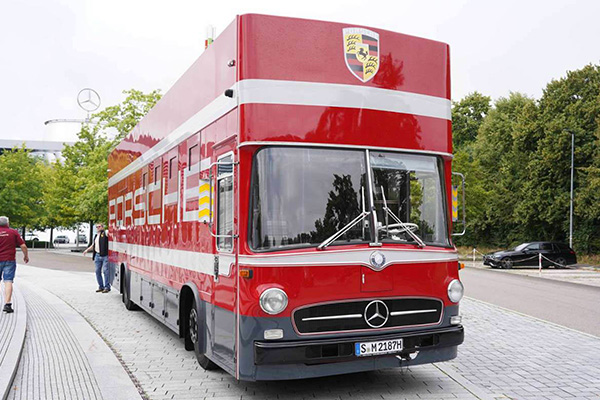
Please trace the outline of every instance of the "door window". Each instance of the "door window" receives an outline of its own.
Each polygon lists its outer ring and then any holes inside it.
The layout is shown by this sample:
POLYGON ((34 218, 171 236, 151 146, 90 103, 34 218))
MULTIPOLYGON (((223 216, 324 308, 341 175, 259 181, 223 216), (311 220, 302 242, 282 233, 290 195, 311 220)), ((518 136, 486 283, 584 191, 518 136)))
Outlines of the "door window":
POLYGON ((218 160, 217 171, 217 249, 221 251, 231 252, 233 249, 233 163, 233 155, 228 155, 218 160))

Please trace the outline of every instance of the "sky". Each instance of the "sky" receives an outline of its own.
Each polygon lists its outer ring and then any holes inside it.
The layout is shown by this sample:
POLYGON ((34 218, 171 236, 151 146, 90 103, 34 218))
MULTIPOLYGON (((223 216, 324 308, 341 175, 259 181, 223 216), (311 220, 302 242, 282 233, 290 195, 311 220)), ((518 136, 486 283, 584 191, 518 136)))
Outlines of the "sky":
POLYGON ((451 49, 452 97, 455 101, 476 90, 495 99, 517 91, 538 99, 547 83, 589 63, 600 64, 600 0, 528 0, 512 1, 465 0, 325 1, 304 0, 299 2, 258 0, 199 1, 184 0, 1 0, 0 8, 0 139, 47 140, 76 140, 77 124, 56 123, 44 124, 48 120, 85 118, 86 114, 77 104, 77 95, 81 89, 91 87, 101 95, 102 108, 124 101, 123 90, 134 88, 146 92, 159 88, 164 94, 204 50, 207 26, 213 25, 218 35, 238 14, 257 13, 315 19, 367 26, 409 34, 448 43, 451 49))

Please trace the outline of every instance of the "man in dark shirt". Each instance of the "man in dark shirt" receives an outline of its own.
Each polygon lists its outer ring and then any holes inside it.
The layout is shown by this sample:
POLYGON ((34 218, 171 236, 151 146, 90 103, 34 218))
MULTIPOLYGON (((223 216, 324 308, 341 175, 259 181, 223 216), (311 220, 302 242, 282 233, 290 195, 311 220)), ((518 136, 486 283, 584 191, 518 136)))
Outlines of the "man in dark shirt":
POLYGON ((9 218, 5 216, 0 216, 0 279, 4 280, 5 288, 5 304, 2 311, 9 313, 14 312, 11 301, 13 286, 13 282, 16 270, 16 247, 20 247, 23 252, 23 259, 26 264, 29 260, 28 255, 28 250, 23 240, 17 231, 9 228, 9 218))
POLYGON ((96 224, 97 233, 90 247, 83 251, 83 255, 90 251, 93 251, 92 259, 94 259, 96 276, 99 287, 96 292, 108 293, 111 289, 110 282, 110 270, 108 260, 108 236, 104 229, 103 224, 96 224), (104 273, 104 282, 102 276, 104 273))

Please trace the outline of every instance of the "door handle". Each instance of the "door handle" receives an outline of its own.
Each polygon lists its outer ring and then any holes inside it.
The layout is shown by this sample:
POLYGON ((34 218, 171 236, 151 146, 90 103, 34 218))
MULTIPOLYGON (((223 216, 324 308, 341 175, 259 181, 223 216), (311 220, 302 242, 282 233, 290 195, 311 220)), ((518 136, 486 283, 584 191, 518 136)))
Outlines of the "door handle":
POLYGON ((218 281, 219 277, 219 259, 218 255, 215 255, 214 258, 214 277, 215 281, 218 281))

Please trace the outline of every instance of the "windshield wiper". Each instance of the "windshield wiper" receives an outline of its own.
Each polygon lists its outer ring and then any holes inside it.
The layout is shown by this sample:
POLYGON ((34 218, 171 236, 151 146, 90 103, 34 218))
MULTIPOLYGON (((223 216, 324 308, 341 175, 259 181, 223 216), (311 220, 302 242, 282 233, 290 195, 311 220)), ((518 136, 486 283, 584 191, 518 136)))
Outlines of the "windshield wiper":
POLYGON ((334 234, 321 243, 317 248, 318 250, 322 250, 337 239, 348 231, 357 224, 365 219, 371 212, 364 211, 349 223, 334 234))
MULTIPOLYGON (((418 244, 421 248, 426 246, 422 239, 412 231, 408 225, 400 220, 387 206, 387 203, 384 192, 383 187, 381 187, 382 193, 383 202, 384 202, 383 210, 386 211, 387 215, 391 216, 396 222, 398 224, 404 229, 404 232, 408 233, 418 244)), ((388 225, 386 225, 386 230, 389 230, 388 225)), ((377 226, 377 231, 379 229, 377 226)))

